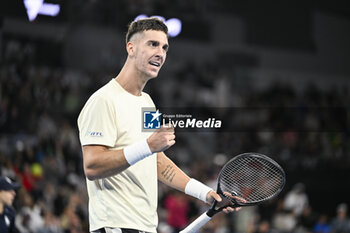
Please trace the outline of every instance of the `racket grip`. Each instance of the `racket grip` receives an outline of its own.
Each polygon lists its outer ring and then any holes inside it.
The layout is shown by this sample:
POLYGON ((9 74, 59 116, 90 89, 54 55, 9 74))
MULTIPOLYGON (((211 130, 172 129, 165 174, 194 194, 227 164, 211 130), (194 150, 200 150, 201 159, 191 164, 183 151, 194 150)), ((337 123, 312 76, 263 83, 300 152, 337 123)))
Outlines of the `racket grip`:
POLYGON ((207 212, 205 212, 183 230, 179 232, 182 233, 194 233, 196 232, 212 218, 207 215, 207 212))

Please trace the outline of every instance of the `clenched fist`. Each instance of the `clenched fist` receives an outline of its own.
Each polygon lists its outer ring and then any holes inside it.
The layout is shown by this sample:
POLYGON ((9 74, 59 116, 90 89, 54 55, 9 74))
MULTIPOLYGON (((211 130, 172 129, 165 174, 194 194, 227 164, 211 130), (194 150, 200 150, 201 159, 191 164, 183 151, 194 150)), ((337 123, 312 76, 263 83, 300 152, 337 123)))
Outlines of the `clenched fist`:
POLYGON ((147 140, 147 142, 152 153, 162 152, 169 148, 170 147, 175 144, 175 136, 174 127, 169 124, 162 126, 153 133, 147 140))

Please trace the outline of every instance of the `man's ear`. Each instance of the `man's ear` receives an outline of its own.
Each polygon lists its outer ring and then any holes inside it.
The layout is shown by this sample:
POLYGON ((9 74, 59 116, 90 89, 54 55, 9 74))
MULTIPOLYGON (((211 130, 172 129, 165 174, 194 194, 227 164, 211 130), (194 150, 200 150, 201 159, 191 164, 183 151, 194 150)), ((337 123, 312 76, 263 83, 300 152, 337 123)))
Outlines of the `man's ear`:
POLYGON ((126 45, 126 49, 129 56, 133 56, 135 52, 135 44, 133 42, 129 41, 126 45))

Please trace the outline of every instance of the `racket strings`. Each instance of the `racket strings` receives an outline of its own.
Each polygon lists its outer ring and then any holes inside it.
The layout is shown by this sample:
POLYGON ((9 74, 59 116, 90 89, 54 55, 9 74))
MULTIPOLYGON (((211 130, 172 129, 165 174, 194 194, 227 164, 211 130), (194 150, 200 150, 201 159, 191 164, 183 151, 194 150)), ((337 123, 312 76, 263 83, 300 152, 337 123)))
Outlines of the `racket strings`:
POLYGON ((273 163, 268 160, 259 157, 249 156, 245 156, 240 158, 232 160, 232 162, 228 163, 221 172, 220 177, 220 187, 222 191, 244 198, 247 204, 263 201, 272 198, 282 187, 284 183, 284 175, 281 169, 273 163))

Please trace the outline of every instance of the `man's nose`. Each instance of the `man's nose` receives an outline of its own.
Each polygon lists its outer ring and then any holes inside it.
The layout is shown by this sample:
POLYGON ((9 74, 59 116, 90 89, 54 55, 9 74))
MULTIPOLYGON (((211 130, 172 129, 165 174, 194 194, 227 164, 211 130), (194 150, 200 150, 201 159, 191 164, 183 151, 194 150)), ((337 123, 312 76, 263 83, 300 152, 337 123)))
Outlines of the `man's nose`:
POLYGON ((162 47, 159 47, 157 51, 157 56, 159 56, 163 58, 164 57, 166 53, 162 47))

